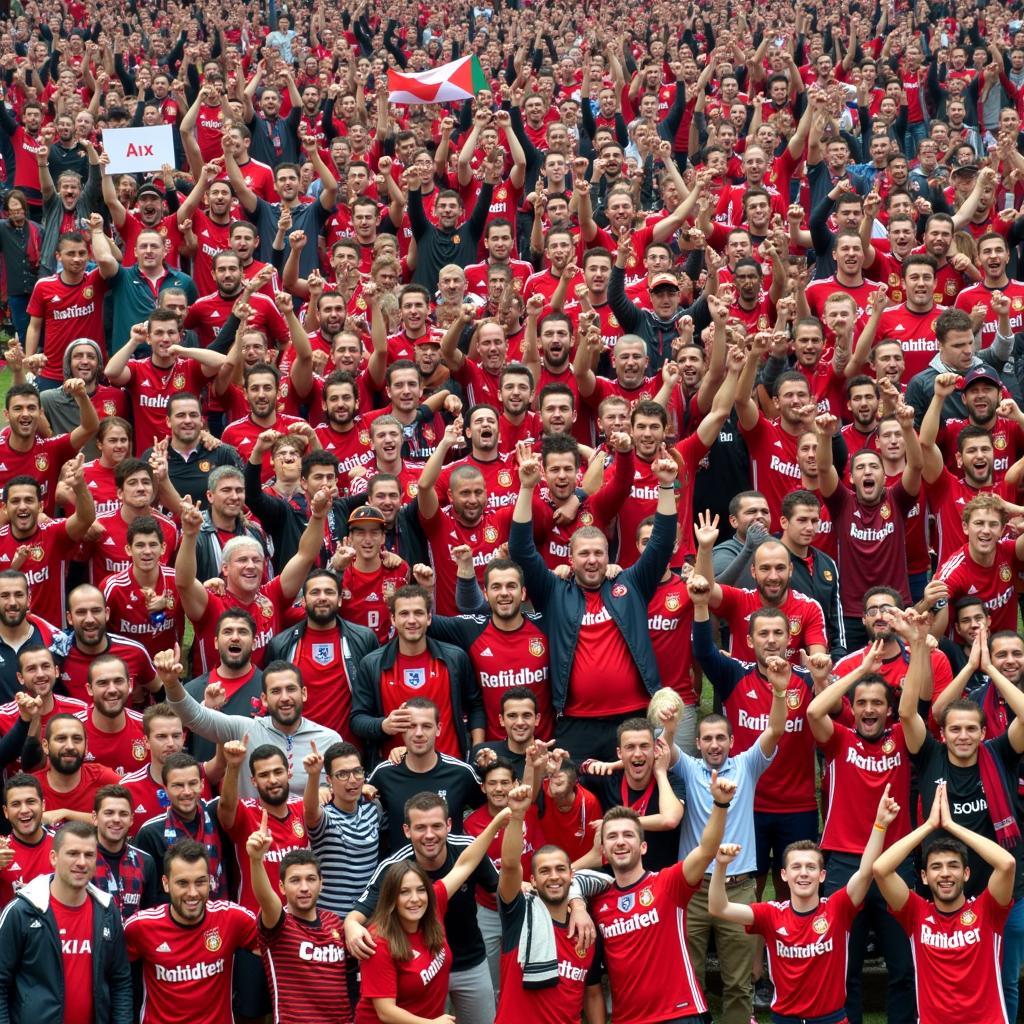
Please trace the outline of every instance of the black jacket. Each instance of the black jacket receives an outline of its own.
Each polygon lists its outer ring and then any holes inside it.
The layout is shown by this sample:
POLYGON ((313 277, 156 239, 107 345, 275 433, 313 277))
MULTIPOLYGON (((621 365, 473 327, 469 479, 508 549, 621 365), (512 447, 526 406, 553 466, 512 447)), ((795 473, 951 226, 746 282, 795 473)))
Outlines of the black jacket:
MULTIPOLYGON (((42 875, 21 888, 0 916, 0 1024, 63 1024, 65 1002, 76 995, 65 991, 61 943, 54 914, 50 906, 50 875, 42 875)), ((93 1024, 133 1024, 132 983, 120 912, 109 895, 90 885, 87 896, 93 901, 92 967, 93 971, 93 1024)))
POLYGON ((834 662, 845 656, 847 652, 845 629, 839 591, 839 577, 836 563, 831 557, 812 546, 809 550, 809 560, 811 564, 789 552, 793 571, 790 585, 795 592, 817 601, 822 610, 826 634, 829 643, 830 655, 834 662))
MULTIPOLYGON (((383 672, 394 667, 398 651, 398 638, 395 637, 386 644, 369 654, 363 659, 353 684, 351 730, 365 742, 373 764, 378 760, 376 747, 387 738, 381 725, 385 717, 381 696, 381 679, 383 672)), ((428 638, 427 649, 431 657, 445 663, 449 676, 452 720, 459 736, 460 752, 463 760, 468 760, 470 749, 469 730, 485 727, 486 721, 482 696, 469 656, 458 647, 428 638)))

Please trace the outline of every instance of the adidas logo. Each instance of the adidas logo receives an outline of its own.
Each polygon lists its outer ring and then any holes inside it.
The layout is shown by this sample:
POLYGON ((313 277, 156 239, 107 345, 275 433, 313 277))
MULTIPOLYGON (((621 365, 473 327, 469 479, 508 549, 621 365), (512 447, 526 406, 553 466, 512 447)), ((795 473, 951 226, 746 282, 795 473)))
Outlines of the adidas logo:
POLYGON ((41 922, 35 918, 31 923, 29 927, 33 929, 40 928, 42 927, 41 922))
POLYGON ((152 387, 152 382, 148 378, 144 378, 141 382, 141 387, 148 388, 152 387))
POLYGON ((482 656, 493 657, 493 653, 489 647, 485 647, 478 653, 482 656))
POLYGON ((899 332, 903 332, 906 330, 905 326, 901 323, 897 323, 893 328, 894 333, 899 332))
POLYGON ((134 808, 135 813, 146 813, 146 806, 141 803, 134 808))
POLYGON ((784 926, 782 926, 777 929, 777 933, 782 936, 788 937, 788 929, 784 926))
POLYGON ((752 699, 756 699, 758 695, 755 690, 751 689, 751 690, 747 691, 747 697, 752 699))
POLYGON ((8 871, 18 871, 23 870, 20 864, 16 860, 8 866, 8 871))
POLYGON ((169 946, 165 941, 156 948, 155 952, 162 953, 170 953, 171 951, 169 946))
POLYGON ((968 590, 968 594, 977 594, 978 592, 976 587, 972 584, 968 590))

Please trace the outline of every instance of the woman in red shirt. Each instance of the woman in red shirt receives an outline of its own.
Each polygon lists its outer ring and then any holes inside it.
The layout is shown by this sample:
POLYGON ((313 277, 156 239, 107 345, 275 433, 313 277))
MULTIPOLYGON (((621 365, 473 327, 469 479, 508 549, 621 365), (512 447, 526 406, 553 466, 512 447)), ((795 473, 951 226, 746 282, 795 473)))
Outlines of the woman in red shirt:
POLYGON ((447 874, 434 882, 414 860, 408 860, 392 865, 383 877, 378 903, 368 926, 375 944, 375 951, 361 966, 361 994, 355 1018, 356 1024, 455 1024, 455 1017, 444 1012, 452 957, 444 934, 443 920, 450 896, 466 882, 485 855, 493 838, 509 819, 510 813, 504 808, 463 852, 447 874))

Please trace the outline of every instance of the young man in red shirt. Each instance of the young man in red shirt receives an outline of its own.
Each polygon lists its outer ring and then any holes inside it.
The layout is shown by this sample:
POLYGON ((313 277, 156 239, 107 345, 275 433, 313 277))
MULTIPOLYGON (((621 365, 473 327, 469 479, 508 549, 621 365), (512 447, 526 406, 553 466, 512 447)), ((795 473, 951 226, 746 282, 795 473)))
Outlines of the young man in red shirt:
POLYGON ((137 768, 147 760, 147 750, 143 735, 141 714, 126 708, 132 690, 128 666, 119 656, 101 655, 89 664, 87 690, 93 704, 76 716, 85 726, 88 752, 86 759, 111 768, 120 776, 137 768))
POLYGON ((916 989, 920 1024, 942 1024, 949 1019, 951 1007, 956 1007, 957 1019, 974 1024, 1005 1024, 1008 1020, 999 972, 1001 940, 1014 899, 1013 894, 1016 859, 1010 851, 956 822, 951 814, 946 782, 939 781, 928 820, 876 859, 874 875, 891 911, 910 938, 914 949, 916 989), (923 841, 940 829, 944 834, 924 847, 921 879, 930 891, 931 900, 916 894, 896 871, 923 841), (993 869, 985 889, 968 900, 963 889, 970 873, 966 863, 969 849, 993 869))
POLYGON ((3 801, 3 813, 12 831, 0 848, 0 897, 5 907, 20 888, 40 875, 49 873, 53 833, 43 825, 44 805, 42 787, 36 777, 23 773, 12 775, 5 785, 3 801))
POLYGON ((42 786, 45 806, 44 823, 50 825, 71 821, 80 821, 91 825, 95 793, 102 785, 118 783, 118 775, 111 769, 96 762, 85 763, 87 746, 85 726, 77 717, 69 714, 60 714, 52 717, 46 726, 43 745, 49 768, 32 773, 42 786))
POLYGON ((823 898, 819 891, 826 874, 824 853, 811 839, 792 843, 784 850, 782 872, 790 893, 788 901, 745 904, 730 902, 725 884, 729 866, 740 850, 735 844, 720 846, 707 894, 710 914, 745 927, 748 933, 764 937, 775 994, 772 1003, 772 1017, 845 1022, 845 985, 847 952, 851 927, 873 881, 872 868, 880 854, 886 831, 900 812, 900 806, 888 794, 888 785, 878 805, 870 835, 861 854, 859 868, 843 889, 823 898))

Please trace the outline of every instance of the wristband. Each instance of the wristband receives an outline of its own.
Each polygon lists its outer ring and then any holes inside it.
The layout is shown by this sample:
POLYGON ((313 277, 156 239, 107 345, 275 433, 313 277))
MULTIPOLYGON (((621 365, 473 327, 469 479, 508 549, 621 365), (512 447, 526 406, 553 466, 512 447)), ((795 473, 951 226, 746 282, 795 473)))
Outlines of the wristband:
POLYGON ((669 490, 673 491, 676 489, 674 484, 667 485, 663 484, 659 484, 659 490, 669 490))
POLYGON ((727 802, 721 802, 717 800, 713 800, 714 806, 725 809, 728 809, 731 805, 727 802))
POLYGON ((887 832, 887 826, 879 824, 877 822, 873 824, 873 828, 883 833, 887 832))

